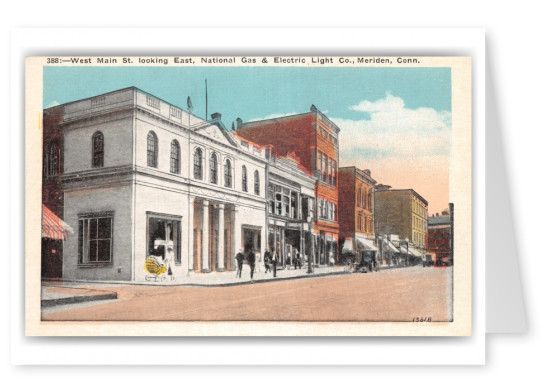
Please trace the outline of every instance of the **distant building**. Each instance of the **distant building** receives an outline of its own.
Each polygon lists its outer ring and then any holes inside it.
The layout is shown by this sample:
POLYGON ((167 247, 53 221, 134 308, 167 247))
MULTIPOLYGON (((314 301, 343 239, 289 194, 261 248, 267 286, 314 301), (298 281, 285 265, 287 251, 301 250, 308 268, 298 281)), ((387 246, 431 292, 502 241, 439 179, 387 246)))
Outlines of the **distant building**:
POLYGON ((294 154, 298 162, 315 181, 315 211, 313 232, 314 240, 314 264, 325 265, 333 264, 338 256, 337 242, 339 233, 338 212, 338 172, 339 150, 338 138, 340 130, 338 126, 312 105, 310 111, 306 113, 245 123, 238 119, 236 128, 236 132, 239 136, 252 141, 260 145, 270 145, 273 152, 280 157, 294 154))
POLYGON ((363 255, 367 257, 373 257, 378 250, 375 239, 374 210, 374 189, 376 182, 371 176, 370 170, 363 170, 353 167, 339 167, 339 243, 341 243, 341 253, 344 251, 351 251, 358 256, 363 255))
POLYGON ((407 241, 408 248, 416 256, 421 256, 426 251, 427 245, 427 234, 428 202, 413 189, 391 189, 386 186, 377 186, 375 193, 375 230, 378 235, 398 235, 401 240, 407 241))
POLYGON ((435 254, 436 258, 435 262, 438 264, 446 263, 453 264, 452 254, 453 252, 452 246, 453 240, 453 227, 452 222, 453 205, 450 204, 451 214, 449 209, 444 211, 439 215, 438 213, 428 218, 428 251, 435 254))

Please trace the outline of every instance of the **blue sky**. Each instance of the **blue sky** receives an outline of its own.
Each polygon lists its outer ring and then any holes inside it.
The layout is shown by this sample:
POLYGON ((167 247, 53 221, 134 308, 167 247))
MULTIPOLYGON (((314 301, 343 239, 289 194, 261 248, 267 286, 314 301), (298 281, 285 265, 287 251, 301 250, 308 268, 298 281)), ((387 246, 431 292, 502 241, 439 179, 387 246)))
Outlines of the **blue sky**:
POLYGON ((308 112, 312 103, 340 127, 339 142, 340 147, 339 162, 341 166, 354 165, 361 168, 369 168, 376 180, 396 188, 413 188, 429 201, 429 212, 441 212, 449 201, 449 161, 451 138, 451 68, 300 67, 44 67, 43 103, 45 107, 81 99, 132 86, 137 87, 185 110, 188 95, 193 102, 195 115, 205 118, 205 79, 208 79, 209 113, 220 112, 228 129, 238 116, 245 121, 308 112))
POLYGON ((370 117, 365 113, 349 110, 350 106, 355 105, 364 100, 376 100, 384 97, 387 92, 402 98, 408 108, 430 107, 436 110, 451 110, 451 73, 449 68, 352 68, 334 67, 328 68, 278 67, 44 67, 44 105, 48 106, 55 102, 64 103, 131 86, 135 86, 178 106, 185 108, 187 96, 191 96, 195 114, 204 117, 205 109, 205 93, 204 80, 208 78, 209 94, 209 115, 215 111, 222 113, 222 118, 228 126, 238 116, 246 121, 255 118, 263 118, 274 113, 308 112, 312 103, 331 117, 351 119, 364 119, 370 117))

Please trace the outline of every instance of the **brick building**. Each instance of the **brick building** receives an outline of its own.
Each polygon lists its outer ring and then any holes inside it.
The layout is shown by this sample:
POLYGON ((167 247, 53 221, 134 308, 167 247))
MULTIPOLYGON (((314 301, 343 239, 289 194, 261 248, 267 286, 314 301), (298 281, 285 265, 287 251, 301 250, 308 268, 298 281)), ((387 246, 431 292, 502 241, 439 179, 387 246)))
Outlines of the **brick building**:
POLYGON ((434 262, 438 265, 445 264, 453 264, 453 249, 452 251, 453 234, 452 221, 453 205, 450 204, 451 208, 448 210, 442 211, 441 215, 437 214, 428 218, 428 251, 435 254, 436 258, 434 262))
POLYGON ((378 186, 374 194, 375 198, 375 230, 378 235, 397 235, 401 241, 406 241, 410 252, 414 256, 421 256, 426 252, 427 244, 427 234, 428 202, 413 189, 391 189, 386 186, 378 186))
POLYGON ((240 119, 237 120, 236 133, 240 136, 261 145, 270 145, 274 153, 280 156, 294 154, 298 162, 315 180, 315 211, 313 232, 314 238, 314 261, 316 265, 328 265, 334 263, 338 256, 338 248, 337 244, 339 232, 338 213, 338 167, 339 155, 338 138, 340 130, 338 126, 312 105, 310 111, 306 113, 246 123, 242 123, 240 119))
MULTIPOLYGON (((61 105, 43 110, 43 164, 42 187, 42 202, 50 212, 63 220, 63 199, 62 184, 63 160, 63 140, 61 126, 60 127, 63 111, 61 105)), ((62 278, 63 241, 58 239, 43 237, 41 244, 42 261, 41 266, 41 273, 42 277, 51 278, 62 278)))
POLYGON ((355 254, 358 256, 363 255, 371 257, 377 252, 375 229, 374 222, 374 188, 376 182, 371 176, 370 170, 363 170, 353 167, 339 167, 339 242, 341 245, 341 253, 346 250, 355 254))

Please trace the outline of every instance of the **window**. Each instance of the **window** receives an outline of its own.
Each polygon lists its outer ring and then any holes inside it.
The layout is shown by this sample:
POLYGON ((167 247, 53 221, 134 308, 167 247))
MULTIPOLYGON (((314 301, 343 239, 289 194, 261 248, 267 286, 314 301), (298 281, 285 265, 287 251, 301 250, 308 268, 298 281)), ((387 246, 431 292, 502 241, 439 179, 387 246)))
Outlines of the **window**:
POLYGON ((147 165, 151 167, 157 167, 158 159, 158 139, 155 133, 151 131, 148 135, 147 138, 147 165))
POLYGON ((267 198, 269 202, 269 213, 270 213, 274 214, 275 212, 274 190, 274 187, 272 183, 269 183, 268 186, 268 191, 267 198))
POLYGON ((226 159, 224 166, 224 183, 225 187, 232 187, 232 180, 231 163, 229 159, 226 159))
POLYGON ((359 213, 357 216, 357 230, 359 231, 363 230, 361 228, 362 218, 362 217, 359 213))
POLYGON ((260 195, 260 184, 259 171, 257 170, 255 170, 254 175, 254 191, 255 195, 260 195))
POLYGON ((181 225, 179 216, 168 216, 147 212, 147 235, 148 239, 147 244, 147 254, 162 258, 163 262, 167 258, 168 254, 168 249, 171 248, 173 252, 174 265, 181 265, 181 225))
POLYGON ((357 207, 361 207, 361 189, 360 186, 357 190, 357 207))
POLYGON ((247 170, 245 165, 243 165, 242 168, 242 191, 246 192, 248 191, 247 178, 247 170))
POLYGON ((104 163, 104 135, 100 132, 96 132, 92 137, 92 167, 103 167, 104 163))
POLYGON ((217 157, 215 153, 212 153, 210 159, 209 163, 210 169, 210 183, 215 184, 217 184, 218 181, 217 174, 218 173, 217 168, 218 163, 217 162, 217 157))
POLYGON ((365 209, 367 205, 366 204, 367 202, 366 197, 367 199, 366 192, 365 188, 363 188, 362 191, 362 208, 364 208, 365 209))
POLYGON ((196 148, 194 154, 194 178, 199 180, 202 179, 202 151, 200 148, 196 148))
POLYGON ((368 210, 372 211, 373 203, 373 193, 371 189, 370 189, 368 193, 367 200, 368 204, 367 206, 368 210))
POLYGON ((172 173, 179 174, 180 172, 180 147, 178 141, 174 140, 173 140, 171 144, 170 166, 170 172, 172 173))
POLYGON ((47 177, 56 177, 59 173, 59 150, 56 143, 50 144, 47 154, 47 163, 46 161, 47 169, 47 177))
POLYGON ((112 247, 113 217, 112 212, 97 216, 80 216, 78 223, 78 263, 82 265, 94 265, 110 263, 112 260, 112 247))

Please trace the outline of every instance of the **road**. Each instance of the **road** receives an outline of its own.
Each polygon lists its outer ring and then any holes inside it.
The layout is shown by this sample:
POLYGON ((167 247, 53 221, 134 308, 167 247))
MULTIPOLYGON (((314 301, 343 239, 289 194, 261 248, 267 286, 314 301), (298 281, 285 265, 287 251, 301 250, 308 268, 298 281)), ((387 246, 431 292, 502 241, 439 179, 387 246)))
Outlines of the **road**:
POLYGON ((196 287, 120 285, 101 288, 96 285, 94 289, 117 291, 119 300, 42 314, 42 321, 64 320, 93 321, 234 321, 246 320, 267 321, 410 321, 415 317, 431 317, 432 321, 449 321, 451 314, 451 285, 453 268, 431 268, 414 267, 380 271, 376 273, 352 274, 295 280, 266 282, 226 287, 196 287))

